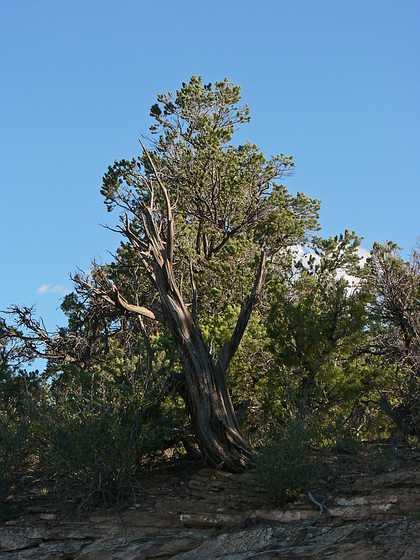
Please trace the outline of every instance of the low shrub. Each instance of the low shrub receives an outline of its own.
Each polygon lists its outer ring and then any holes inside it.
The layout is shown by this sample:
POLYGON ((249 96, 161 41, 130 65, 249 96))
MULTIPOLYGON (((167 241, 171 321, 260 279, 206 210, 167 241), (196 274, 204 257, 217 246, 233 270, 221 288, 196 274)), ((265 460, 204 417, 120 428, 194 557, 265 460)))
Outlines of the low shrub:
POLYGON ((337 414, 333 423, 329 425, 325 432, 325 441, 332 443, 333 450, 338 453, 350 455, 356 455, 360 452, 362 443, 356 429, 344 421, 346 420, 339 414, 337 414))
POLYGON ((136 501, 140 492, 140 473, 146 459, 158 452, 165 439, 165 423, 159 402, 153 407, 138 388, 111 376, 99 375, 94 376, 79 371, 66 378, 62 378, 52 384, 49 393, 49 399, 38 418, 36 431, 40 472, 45 476, 53 492, 70 500, 72 504, 82 509, 99 506, 109 506, 123 502, 136 501), (161 421, 156 422, 156 414, 161 421))
POLYGON ((26 466, 31 453, 31 422, 32 402, 39 389, 39 385, 34 376, 18 370, 13 370, 0 363, 0 501, 7 497, 11 490, 19 481, 26 466))
POLYGON ((13 486, 18 480, 28 453, 28 447, 27 443, 29 430, 29 424, 11 413, 7 414, 3 410, 0 414, 0 501, 7 497, 13 486))
POLYGON ((303 492, 311 489, 315 483, 320 473, 320 466, 315 456, 312 445, 315 438, 313 431, 305 426, 300 420, 293 420, 284 430, 280 437, 273 437, 271 443, 259 452, 256 462, 256 469, 257 477, 268 490, 277 504, 282 505, 294 499, 303 492))
POLYGON ((53 482, 53 488, 56 493, 70 497, 80 508, 95 505, 111 505, 136 494, 140 452, 137 434, 133 425, 125 424, 114 410, 103 411, 96 414, 84 412, 75 418, 53 410, 40 428, 44 431, 43 442, 39 449, 40 468, 53 482))

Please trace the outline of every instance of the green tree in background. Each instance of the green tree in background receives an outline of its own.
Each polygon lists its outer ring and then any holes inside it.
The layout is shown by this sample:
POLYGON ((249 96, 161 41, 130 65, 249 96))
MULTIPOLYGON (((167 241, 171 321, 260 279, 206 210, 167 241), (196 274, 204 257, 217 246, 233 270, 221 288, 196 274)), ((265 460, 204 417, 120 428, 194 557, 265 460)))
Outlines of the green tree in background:
POLYGON ((296 259, 294 267, 273 274, 271 281, 272 304, 268 318, 268 329, 280 387, 283 393, 282 410, 290 409, 290 414, 304 418, 315 413, 319 415, 330 413, 332 407, 354 397, 354 392, 363 389, 354 364, 357 354, 355 350, 360 342, 367 324, 367 305, 370 296, 363 279, 364 274, 358 251, 361 239, 347 231, 342 235, 327 239, 315 238, 312 250, 296 259))
POLYGON ((374 244, 368 268, 368 278, 374 298, 370 310, 370 331, 361 350, 367 356, 376 360, 378 371, 391 371, 393 382, 382 386, 380 404, 383 411, 390 417, 402 437, 420 434, 420 387, 419 383, 420 369, 420 254, 418 250, 414 250, 410 261, 404 261, 401 257, 398 246, 393 242, 383 244, 374 244))

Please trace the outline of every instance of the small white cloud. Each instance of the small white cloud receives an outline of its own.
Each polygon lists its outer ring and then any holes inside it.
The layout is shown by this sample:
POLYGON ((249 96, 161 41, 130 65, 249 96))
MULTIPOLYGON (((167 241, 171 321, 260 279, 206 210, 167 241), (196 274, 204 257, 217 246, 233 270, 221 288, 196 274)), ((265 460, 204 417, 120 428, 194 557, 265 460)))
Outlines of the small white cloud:
POLYGON ((45 283, 40 285, 37 289, 37 293, 43 295, 49 293, 63 295, 69 294, 69 290, 67 289, 63 286, 59 284, 49 284, 45 283))
POLYGON ((48 292, 51 286, 49 285, 51 284, 42 284, 36 289, 37 293, 42 294, 44 294, 48 292))

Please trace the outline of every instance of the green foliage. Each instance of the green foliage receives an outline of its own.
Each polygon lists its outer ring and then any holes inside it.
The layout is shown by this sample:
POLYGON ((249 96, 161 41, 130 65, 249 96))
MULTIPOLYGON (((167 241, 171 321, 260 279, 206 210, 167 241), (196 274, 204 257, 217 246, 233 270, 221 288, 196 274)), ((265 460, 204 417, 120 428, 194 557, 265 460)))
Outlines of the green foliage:
POLYGON ((8 496, 8 494, 14 484, 18 481, 19 477, 23 471, 28 450, 27 441, 29 428, 28 424, 21 419, 11 414, 7 414, 3 411, 0 415, 0 501, 8 496))
POLYGON ((381 396, 380 402, 387 405, 381 407, 393 424, 393 431, 399 432, 399 437, 420 436, 420 385, 419 381, 420 361, 420 251, 414 250, 410 261, 402 260, 398 247, 393 243, 389 242, 382 245, 375 243, 368 264, 368 282, 374 298, 369 308, 369 330, 365 345, 367 356, 373 356, 380 370, 387 372, 387 383, 378 384, 378 391, 381 396))
MULTIPOLYGON (((192 265, 197 293, 199 319, 205 322, 211 313, 224 313, 228 305, 241 305, 253 283, 261 247, 265 248, 270 255, 278 254, 289 245, 302 242, 309 231, 317 228, 319 202, 300 193, 294 196, 278 181, 294 168, 292 157, 282 154, 267 159, 255 145, 249 143, 238 145, 230 143, 236 128, 249 121, 249 108, 240 106, 240 88, 227 80, 205 85, 199 77, 193 76, 188 83, 183 83, 178 92, 161 94, 150 112, 154 122, 151 131, 158 136, 152 154, 171 199, 176 205, 175 220, 176 234, 175 239, 176 271, 186 301, 191 301, 190 271, 192 265)), ((143 177, 151 175, 150 162, 143 152, 137 158, 116 162, 104 176, 102 192, 108 207, 130 211, 134 214, 133 229, 140 239, 144 239, 144 227, 136 212, 143 201, 149 201, 150 193, 144 185, 143 177)), ((118 284, 128 268, 139 264, 134 253, 125 247, 118 255, 119 272, 118 284)), ((144 284, 132 294, 142 303, 147 288, 144 284)), ((153 295, 149 292, 149 302, 153 295)))
POLYGON ((82 370, 74 366, 67 366, 56 372, 48 383, 44 383, 39 375, 3 368, 0 383, 0 496, 4 498, 29 470, 43 479, 51 491, 81 507, 108 505, 123 500, 131 500, 138 493, 139 479, 144 463, 160 452, 173 437, 173 431, 185 421, 182 407, 173 405, 170 401, 158 402, 156 392, 160 388, 139 374, 138 360, 125 357, 118 346, 112 343, 112 353, 108 352, 108 363, 82 370))
POLYGON ((57 374, 50 387, 50 399, 43 409, 37 425, 39 469, 54 481, 54 491, 60 494, 80 496, 80 506, 105 505, 135 497, 139 487, 139 478, 144 462, 160 451, 171 438, 173 431, 179 423, 181 417, 169 402, 158 403, 156 391, 160 389, 141 371, 137 359, 128 359, 117 345, 113 344, 106 363, 86 371, 69 365, 57 374))
MULTIPOLYGON (((271 356, 268 346, 269 340, 267 335, 265 321, 258 309, 252 316, 250 320, 238 350, 229 368, 228 381, 233 401, 241 427, 252 444, 257 444, 264 438, 267 431, 267 419, 263 417, 267 409, 264 405, 267 389, 269 366, 271 356)), ((239 306, 228 305, 223 313, 208 316, 202 324, 202 332, 214 355, 217 354, 232 332, 239 312, 239 306)))
MULTIPOLYGON (((281 153, 268 159, 254 143, 234 144, 232 140, 236 128, 249 121, 249 110, 240 105, 240 89, 227 80, 205 85, 200 78, 193 76, 188 83, 184 83, 177 92, 160 95, 150 111, 154 121, 151 130, 157 137, 150 154, 144 150, 136 158, 114 162, 103 178, 102 194, 108 207, 129 216, 130 226, 143 248, 147 245, 149 238, 144 216, 145 205, 154 202, 153 216, 159 231, 166 232, 167 223, 161 189, 154 188, 157 181, 151 158, 174 206, 174 276, 186 305, 194 311, 195 323, 207 343, 215 363, 222 347, 231 339, 240 311, 250 295, 263 249, 273 271, 286 266, 289 246, 308 242, 318 226, 319 202, 300 193, 292 195, 280 181, 295 168, 292 157, 281 153)), ((240 408, 247 400, 256 418, 266 391, 268 349, 264 316, 256 314, 249 324, 237 354, 230 364, 228 381, 233 394, 234 406, 240 408), (259 376, 255 372, 260 365, 259 376)), ((130 250, 127 243, 118 252, 116 262, 105 271, 112 282, 119 286, 127 300, 141 302, 160 301, 166 286, 158 285, 150 273, 160 268, 149 251, 130 250), (143 276, 152 280, 149 285, 129 281, 127 271, 135 269, 147 270, 143 276)), ((259 421, 247 422, 247 429, 256 435, 259 421)), ((155 314, 162 318, 161 310, 156 307, 155 314)))
POLYGON ((320 444, 323 447, 332 448, 336 453, 350 455, 357 455, 361 448, 361 441, 357 431, 346 416, 341 408, 336 413, 329 423, 322 422, 318 424, 317 434, 319 434, 320 444))
POLYGON ((302 415, 326 411, 337 402, 347 401, 363 390, 363 383, 358 374, 358 367, 353 367, 356 356, 354 351, 363 336, 367 321, 366 307, 370 296, 363 284, 363 271, 360 267, 357 252, 359 240, 353 233, 345 232, 343 236, 327 239, 315 239, 313 252, 308 253, 295 262, 293 274, 287 271, 271 275, 271 294, 272 301, 267 323, 267 329, 284 399, 295 403, 295 412, 302 415), (351 285, 350 280, 356 281, 356 285, 351 285))
POLYGON ((314 487, 320 472, 320 466, 314 455, 313 449, 314 433, 299 420, 292 420, 280 435, 275 435, 270 444, 258 453, 256 464, 257 479, 269 490, 270 494, 280 506, 294 499, 300 494, 314 487))
POLYGON ((66 414, 65 410, 50 410, 48 417, 44 418, 40 427, 40 435, 44 436, 39 456, 41 470, 54 480, 54 490, 59 495, 79 497, 79 505, 107 505, 134 496, 142 451, 138 434, 138 428, 134 422, 124 422, 116 411, 103 406, 97 411, 85 411, 76 417, 66 414))
POLYGON ((31 454, 31 418, 33 410, 32 405, 33 401, 39 398, 42 389, 36 375, 28 375, 26 372, 9 367, 5 361, 0 360, 0 500, 6 497, 13 486, 17 484, 25 469, 31 454))

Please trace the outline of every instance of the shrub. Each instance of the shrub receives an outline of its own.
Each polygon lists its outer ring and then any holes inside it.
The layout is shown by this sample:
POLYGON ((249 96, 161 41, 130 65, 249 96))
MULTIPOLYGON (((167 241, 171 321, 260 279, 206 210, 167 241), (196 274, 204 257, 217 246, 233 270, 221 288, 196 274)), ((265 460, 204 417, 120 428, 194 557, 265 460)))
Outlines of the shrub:
POLYGON ((313 432, 300 421, 292 420, 280 437, 274 437, 271 443, 257 454, 256 469, 258 479, 270 492, 276 502, 282 505, 294 499, 301 493, 310 489, 319 474, 319 465, 316 461, 312 447, 314 436, 313 432))
POLYGON ((7 414, 3 410, 0 414, 0 500, 6 498, 12 487, 18 480, 24 462, 28 452, 27 443, 29 428, 28 423, 11 414, 7 414))
POLYGON ((333 449, 337 453, 351 455, 357 455, 361 449, 361 441, 357 430, 348 422, 343 414, 337 411, 332 422, 322 428, 322 438, 323 444, 333 449))
POLYGON ((60 495, 70 496, 82 507, 94 505, 110 505, 136 493, 136 478, 139 468, 140 450, 135 426, 123 422, 114 409, 102 410, 100 412, 84 411, 76 418, 69 415, 62 411, 52 410, 40 429, 44 431, 43 440, 39 453, 41 470, 54 481, 54 490, 60 495))
POLYGON ((28 375, 25 371, 14 370, 0 363, 0 500, 4 499, 19 480, 31 453, 31 421, 32 403, 39 395, 39 385, 34 375, 28 375))
POLYGON ((36 430, 40 472, 52 483, 52 490, 59 495, 68 497, 77 507, 108 506, 137 498, 139 490, 139 476, 143 460, 151 456, 161 447, 165 437, 165 422, 156 422, 155 414, 162 420, 163 415, 159 403, 146 402, 142 391, 134 386, 99 371, 95 376, 87 372, 73 370, 69 376, 63 375, 50 386, 49 399, 38 418, 36 430))

